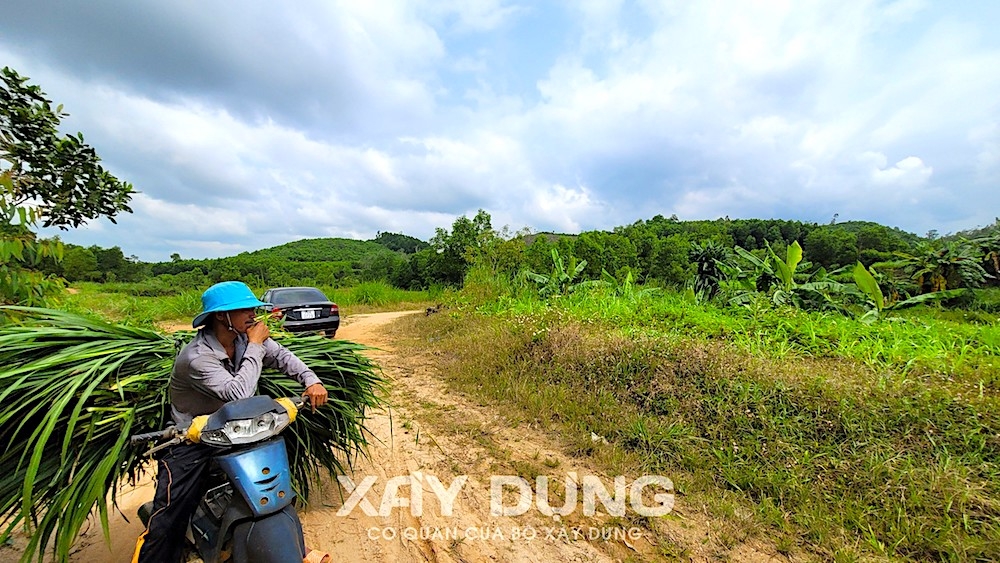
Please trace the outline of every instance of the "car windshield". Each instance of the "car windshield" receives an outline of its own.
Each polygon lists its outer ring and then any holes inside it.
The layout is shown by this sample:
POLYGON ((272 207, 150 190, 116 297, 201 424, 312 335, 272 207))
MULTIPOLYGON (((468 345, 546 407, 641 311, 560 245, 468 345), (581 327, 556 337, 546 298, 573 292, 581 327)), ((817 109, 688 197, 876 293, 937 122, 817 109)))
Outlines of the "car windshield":
POLYGON ((295 289, 276 291, 270 296, 270 302, 276 305, 282 305, 308 303, 323 302, 328 301, 325 295, 317 289, 307 288, 295 289))

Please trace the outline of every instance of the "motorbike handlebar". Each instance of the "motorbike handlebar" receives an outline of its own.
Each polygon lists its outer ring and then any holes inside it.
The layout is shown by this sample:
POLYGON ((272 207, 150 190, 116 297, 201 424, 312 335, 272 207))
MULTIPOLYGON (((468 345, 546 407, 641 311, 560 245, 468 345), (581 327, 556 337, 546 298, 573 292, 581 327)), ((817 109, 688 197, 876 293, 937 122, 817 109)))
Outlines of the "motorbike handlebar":
MULTIPOLYGON (((130 436, 129 440, 131 445, 136 445, 153 440, 170 439, 174 438, 182 434, 176 426, 170 426, 165 429, 146 433, 138 434, 130 436)), ((309 405, 309 401, 304 396, 290 397, 296 408, 300 410, 309 405)))
POLYGON ((162 430, 130 436, 130 443, 133 445, 137 445, 152 440, 164 439, 171 438, 176 435, 177 428, 172 426, 162 430))

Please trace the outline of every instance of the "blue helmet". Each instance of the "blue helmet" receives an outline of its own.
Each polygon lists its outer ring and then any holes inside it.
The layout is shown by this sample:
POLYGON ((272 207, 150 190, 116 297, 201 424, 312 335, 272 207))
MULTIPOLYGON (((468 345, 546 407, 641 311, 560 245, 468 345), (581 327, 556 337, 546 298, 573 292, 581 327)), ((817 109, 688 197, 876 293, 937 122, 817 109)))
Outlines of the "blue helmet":
POLYGON ((204 325, 210 314, 217 312, 231 311, 270 305, 259 300, 245 283, 237 281, 224 281, 216 284, 207 289, 202 295, 203 311, 193 319, 192 327, 197 328, 204 325))

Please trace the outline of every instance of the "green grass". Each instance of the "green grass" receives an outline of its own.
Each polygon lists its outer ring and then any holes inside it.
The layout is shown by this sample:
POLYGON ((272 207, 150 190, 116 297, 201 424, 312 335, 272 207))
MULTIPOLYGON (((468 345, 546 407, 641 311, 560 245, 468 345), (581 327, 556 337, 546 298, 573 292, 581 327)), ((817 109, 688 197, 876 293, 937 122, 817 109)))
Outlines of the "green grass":
MULTIPOLYGON (((782 554, 804 549, 821 560, 852 561, 883 558, 916 561, 988 561, 1000 559, 1000 400, 1000 327, 994 306, 996 291, 978 292, 975 306, 960 310, 926 307, 901 311, 871 325, 840 315, 776 308, 764 299, 737 309, 696 302, 678 294, 617 294, 611 289, 575 293, 543 303, 515 282, 473 271, 463 292, 401 292, 379 283, 345 289, 323 288, 348 314, 389 309, 418 308, 443 301, 451 306, 445 314, 406 319, 424 337, 413 345, 437 349, 445 375, 455 387, 503 407, 506 414, 561 432, 575 455, 588 456, 617 474, 663 473, 673 479, 686 504, 706 506, 712 515, 728 523, 710 539, 722 555, 752 534, 765 538, 782 554), (592 432, 609 440, 607 445, 592 441, 592 432)), ((200 288, 152 297, 150 288, 88 284, 61 303, 64 308, 145 326, 171 318, 187 321, 200 310, 200 288)), ((671 549, 681 554, 691 547, 670 540, 671 549)), ((545 468, 524 466, 525 473, 545 468)))
MULTIPOLYGON (((120 283, 107 284, 93 283, 79 283, 72 286, 75 293, 66 292, 51 304, 53 308, 139 327, 152 328, 166 324, 182 324, 191 321, 201 310, 201 295, 205 288, 165 287, 144 282, 132 284, 120 283)), ((351 288, 319 287, 326 295, 340 305, 342 315, 366 313, 389 310, 412 309, 421 309, 431 305, 435 296, 439 296, 440 292, 399 290, 383 282, 367 282, 351 288)), ((262 294, 266 289, 255 288, 255 293, 262 294)))
POLYGON ((990 561, 1000 559, 1000 402, 997 398, 1000 333, 996 322, 965 322, 944 317, 935 309, 916 310, 870 326, 842 316, 773 308, 762 303, 751 309, 726 309, 689 301, 677 294, 616 299, 603 292, 568 295, 546 304, 523 297, 474 300, 450 314, 407 320, 424 333, 419 346, 433 346, 442 353, 444 374, 455 387, 500 405, 508 412, 561 432, 573 442, 573 452, 631 472, 659 472, 672 478, 691 503, 705 503, 715 516, 733 521, 733 529, 713 539, 724 548, 747 529, 769 538, 780 552, 801 546, 823 560, 850 561, 874 557, 918 561, 990 561), (591 432, 607 438, 607 448, 591 441, 591 432))
POLYGON ((338 303, 342 310, 346 308, 353 310, 358 310, 362 308, 366 312, 385 310, 426 307, 432 300, 431 293, 427 291, 415 291, 398 289, 385 282, 379 281, 365 282, 349 288, 321 288, 328 297, 338 303))
POLYGON ((161 295, 146 295, 147 289, 140 284, 114 284, 81 283, 72 285, 75 293, 67 292, 50 304, 54 308, 95 318, 101 318, 133 326, 155 328, 158 323, 180 322, 189 321, 201 311, 201 294, 203 290, 197 289, 174 288, 173 293, 161 295))
MULTIPOLYGON (((778 309, 763 301, 753 308, 726 309, 710 304, 694 303, 677 294, 668 293, 661 296, 634 300, 613 299, 599 293, 573 295, 556 304, 553 309, 579 321, 652 337, 692 337, 730 342, 751 355, 771 359, 798 357, 857 361, 894 377, 917 378, 967 386, 967 392, 982 387, 1000 391, 1000 322, 972 323, 940 318, 936 309, 909 310, 874 324, 868 325, 836 313, 813 313, 792 309, 778 309)), ((529 310, 539 305, 522 301, 529 310)))

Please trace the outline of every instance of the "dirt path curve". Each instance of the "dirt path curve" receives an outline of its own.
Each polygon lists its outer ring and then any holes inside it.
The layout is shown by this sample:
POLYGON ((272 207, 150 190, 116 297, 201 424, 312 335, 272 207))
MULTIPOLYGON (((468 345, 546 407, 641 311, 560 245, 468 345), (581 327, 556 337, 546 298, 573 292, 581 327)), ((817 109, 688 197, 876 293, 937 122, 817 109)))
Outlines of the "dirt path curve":
MULTIPOLYGON (((360 503, 333 479, 315 484, 309 506, 300 513, 307 546, 332 553, 334 561, 397 562, 511 562, 658 561, 672 551, 656 544, 666 542, 685 547, 672 553, 681 560, 711 560, 713 555, 693 546, 706 545, 706 531, 696 515, 679 516, 667 534, 652 534, 629 521, 602 516, 544 516, 534 508, 518 516, 492 516, 490 488, 491 476, 538 473, 578 482, 582 476, 599 474, 579 459, 567 456, 555 438, 534 427, 512 428, 495 409, 447 391, 437 373, 433 353, 397 354, 394 321, 422 310, 348 316, 336 336, 377 348, 369 353, 392 383, 389 409, 374 413, 366 426, 374 433, 368 459, 357 459, 350 477, 359 492, 371 484, 360 503), (451 488, 455 493, 450 513, 444 509, 436 492, 451 488), (386 486, 392 478, 404 481, 393 496, 386 486), (417 495, 422 499, 422 510, 415 509, 417 495)), ((99 525, 91 523, 70 561, 84 563, 129 561, 135 539, 142 530, 134 510, 153 495, 151 479, 119 494, 119 504, 129 523, 119 514, 112 514, 110 550, 103 540, 99 525)), ((788 561, 769 550, 744 544, 724 554, 729 561, 788 561)), ((510 507, 518 504, 515 493, 506 489, 502 506, 510 507)), ((610 490, 612 480, 603 479, 610 490)))
MULTIPOLYGON (((479 406, 449 396, 435 377, 432 356, 397 356, 389 328, 397 318, 420 311, 355 316, 338 333, 338 337, 379 348, 370 354, 392 382, 391 409, 375 414, 368 426, 381 444, 372 443, 370 458, 355 464, 352 480, 356 485, 371 477, 376 479, 366 497, 372 509, 389 515, 368 514, 358 505, 347 515, 340 515, 348 494, 333 483, 325 483, 323 491, 301 515, 308 546, 330 552, 334 561, 406 562, 443 561, 533 561, 537 562, 610 561, 611 557, 588 542, 556 537, 545 538, 544 525, 553 528, 557 525, 524 515, 516 518, 490 516, 489 475, 497 469, 495 445, 482 440, 481 433, 496 422, 496 415, 479 406), (404 508, 381 509, 388 479, 413 475, 418 479, 423 511, 404 508), (433 478, 447 489, 463 476, 467 478, 455 498, 451 515, 443 514, 441 503, 433 491, 433 478), (531 533, 531 525, 539 536, 530 541, 512 536, 531 533)), ((408 499, 414 497, 410 484, 399 488, 397 497, 408 499)))

